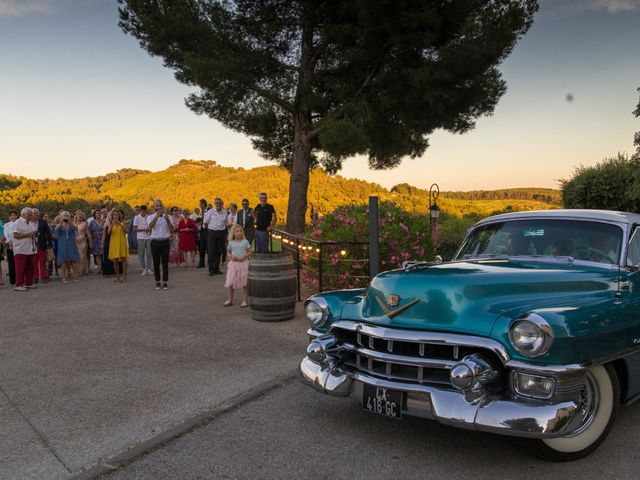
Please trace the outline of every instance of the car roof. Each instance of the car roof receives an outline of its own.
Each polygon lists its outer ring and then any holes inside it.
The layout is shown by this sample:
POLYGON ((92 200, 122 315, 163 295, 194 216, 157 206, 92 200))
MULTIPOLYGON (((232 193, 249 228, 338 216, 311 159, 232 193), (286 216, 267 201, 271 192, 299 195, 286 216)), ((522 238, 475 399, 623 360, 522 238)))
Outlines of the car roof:
POLYGON ((476 226, 488 223, 499 221, 527 219, 563 219, 586 220, 610 222, 630 224, 640 224, 640 214, 625 212, 589 209, 552 209, 548 210, 543 210, 516 212, 501 214, 488 217, 476 223, 476 226))

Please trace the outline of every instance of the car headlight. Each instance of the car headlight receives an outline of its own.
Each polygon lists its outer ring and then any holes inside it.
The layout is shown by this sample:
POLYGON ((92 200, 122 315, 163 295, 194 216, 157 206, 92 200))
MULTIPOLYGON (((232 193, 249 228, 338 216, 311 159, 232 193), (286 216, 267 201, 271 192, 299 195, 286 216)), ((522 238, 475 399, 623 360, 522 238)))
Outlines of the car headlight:
POLYGON ((306 317, 313 327, 319 327, 325 323, 329 315, 329 309, 328 304, 324 298, 320 297, 312 297, 305 302, 305 307, 306 317))
POLYGON ((523 372, 513 372, 513 387, 516 393, 523 396, 544 399, 548 399, 552 397, 556 386, 556 381, 554 378, 545 376, 533 375, 523 372))
POLYGON ((519 319, 512 324, 509 331, 509 338, 511 343, 516 350, 523 355, 529 357, 536 357, 546 353, 549 349, 553 341, 553 337, 551 329, 548 323, 540 316, 536 314, 530 314, 525 317, 519 319))

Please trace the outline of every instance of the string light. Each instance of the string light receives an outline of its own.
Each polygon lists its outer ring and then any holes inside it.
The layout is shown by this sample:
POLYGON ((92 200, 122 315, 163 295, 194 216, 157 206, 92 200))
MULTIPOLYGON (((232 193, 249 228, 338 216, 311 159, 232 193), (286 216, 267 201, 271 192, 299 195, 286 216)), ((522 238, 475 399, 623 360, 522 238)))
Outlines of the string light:
POLYGON ((343 250, 339 253, 343 256, 347 255, 346 254, 346 251, 344 250, 343 250))

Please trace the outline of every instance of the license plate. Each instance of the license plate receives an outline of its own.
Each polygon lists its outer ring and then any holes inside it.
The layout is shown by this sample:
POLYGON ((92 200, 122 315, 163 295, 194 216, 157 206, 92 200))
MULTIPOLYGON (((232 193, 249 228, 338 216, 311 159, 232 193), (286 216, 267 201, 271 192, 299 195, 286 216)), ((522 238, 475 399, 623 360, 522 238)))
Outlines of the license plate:
POLYGON ((398 419, 402 418, 403 392, 363 384, 363 408, 374 413, 398 419))

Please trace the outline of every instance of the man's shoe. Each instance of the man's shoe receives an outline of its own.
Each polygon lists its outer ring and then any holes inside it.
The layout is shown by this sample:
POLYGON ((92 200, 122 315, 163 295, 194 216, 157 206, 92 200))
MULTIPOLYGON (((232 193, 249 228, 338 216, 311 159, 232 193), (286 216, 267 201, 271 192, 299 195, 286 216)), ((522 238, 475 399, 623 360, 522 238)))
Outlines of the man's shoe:
POLYGON ((30 290, 26 287, 22 286, 20 287, 15 287, 14 290, 17 291, 26 291, 30 290))
POLYGON ((209 274, 209 276, 214 276, 216 272, 214 271, 210 271, 209 274))
POLYGON ((168 285, 166 282, 162 284, 162 288, 163 290, 167 290, 168 289, 168 285))
POLYGON ((161 284, 160 282, 156 282, 155 288, 156 290, 160 290, 161 288, 161 284))
POLYGON ((218 269, 219 270, 215 270, 214 272, 216 275, 220 275, 224 273, 222 271, 218 269))

